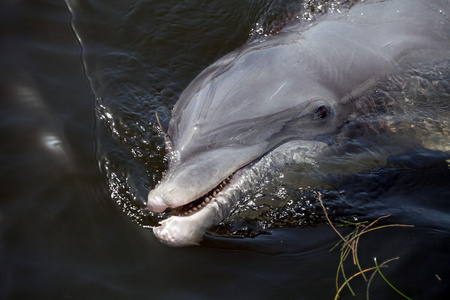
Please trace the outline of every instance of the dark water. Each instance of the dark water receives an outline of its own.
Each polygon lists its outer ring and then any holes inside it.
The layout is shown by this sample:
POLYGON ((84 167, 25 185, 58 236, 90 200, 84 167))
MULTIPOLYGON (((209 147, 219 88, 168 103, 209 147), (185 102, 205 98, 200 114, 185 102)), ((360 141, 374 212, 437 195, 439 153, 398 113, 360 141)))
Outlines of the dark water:
MULTIPOLYGON (((211 62, 245 43, 258 23, 269 23, 296 5, 294 1, 82 1, 5 1, 0 4, 1 42, 0 132, 2 149, 0 159, 2 196, 0 202, 0 299, 333 299, 335 292, 335 277, 339 259, 339 251, 328 252, 339 239, 326 222, 317 201, 317 192, 321 192, 333 220, 343 217, 372 220, 386 214, 393 215, 391 223, 413 224, 415 228, 393 228, 374 231, 360 239, 359 257, 364 268, 373 267, 373 256, 380 262, 398 256, 382 273, 401 291, 414 299, 445 299, 450 293, 450 174, 445 154, 414 147, 383 160, 372 159, 362 171, 342 176, 336 172, 324 172, 320 167, 312 170, 322 184, 311 187, 298 170, 285 172, 276 183, 262 190, 254 199, 265 204, 278 200, 284 201, 285 209, 274 208, 267 223, 253 221, 250 209, 243 213, 244 219, 235 217, 210 233, 202 246, 176 249, 161 245, 146 226, 155 221, 140 213, 147 192, 160 178, 165 169, 163 141, 159 134, 154 113, 158 111, 163 127, 167 128, 170 112, 179 95, 190 81, 211 62)), ((377 276, 370 286, 370 299, 403 299, 377 276)), ((448 98, 438 100, 438 107, 440 142, 448 144, 448 98)), ((326 169, 346 169, 350 161, 367 160, 370 155, 358 155, 357 146, 353 156, 336 156, 326 169)), ((352 286, 358 296, 354 297, 345 289, 342 299, 364 299, 367 283, 356 278, 352 286)), ((348 275, 357 271, 354 266, 347 264, 348 275)), ((342 233, 350 233, 352 228, 341 228, 342 233)))

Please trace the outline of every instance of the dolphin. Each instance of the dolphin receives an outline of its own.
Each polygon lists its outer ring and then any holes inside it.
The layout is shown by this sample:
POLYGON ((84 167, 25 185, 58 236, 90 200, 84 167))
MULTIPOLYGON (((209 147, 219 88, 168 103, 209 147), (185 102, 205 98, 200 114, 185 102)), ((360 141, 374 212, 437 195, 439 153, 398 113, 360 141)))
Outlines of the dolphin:
POLYGON ((345 13, 334 13, 321 16, 315 22, 291 25, 262 41, 256 40, 223 57, 200 73, 181 95, 173 110, 168 130, 165 136, 169 165, 162 179, 148 195, 147 209, 154 213, 162 213, 168 217, 152 230, 160 241, 171 246, 185 246, 199 244, 207 228, 222 221, 247 189, 252 189, 263 176, 292 162, 310 159, 331 145, 330 139, 355 111, 354 103, 362 93, 373 87, 377 79, 402 69, 413 63, 450 58, 450 29, 449 2, 445 0, 388 0, 384 1, 365 1, 354 5, 345 13))

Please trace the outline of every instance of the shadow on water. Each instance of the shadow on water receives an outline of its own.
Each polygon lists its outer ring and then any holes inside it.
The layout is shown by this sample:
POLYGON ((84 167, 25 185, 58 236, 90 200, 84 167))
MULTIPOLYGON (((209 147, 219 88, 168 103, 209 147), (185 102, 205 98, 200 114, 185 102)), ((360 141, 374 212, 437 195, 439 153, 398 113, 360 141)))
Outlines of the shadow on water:
MULTIPOLYGON (((184 88, 195 75, 214 60, 245 42, 262 14, 275 11, 289 1, 152 1, 132 3, 121 1, 68 1, 72 15, 63 2, 40 1, 0 4, 1 46, 0 133, 3 144, 0 159, 2 196, 0 202, 0 299, 218 299, 332 299, 335 293, 334 282, 339 256, 337 252, 328 252, 339 239, 326 223, 316 202, 308 206, 318 220, 313 226, 266 226, 267 233, 245 238, 208 234, 201 247, 169 248, 156 241, 151 232, 133 221, 146 193, 160 178, 165 168, 163 142, 155 125, 154 112, 158 111, 164 127, 168 122, 171 108, 184 88), (80 40, 71 27, 74 21, 84 38, 80 40)), ((394 214, 399 222, 417 225, 411 229, 392 229, 371 233, 360 242, 361 263, 370 264, 375 255, 381 260, 399 256, 399 260, 391 263, 385 274, 401 291, 418 299, 438 299, 448 291, 450 239, 448 220, 448 166, 441 154, 417 151, 413 153, 392 157, 389 165, 366 172, 330 179, 338 188, 322 189, 327 207, 334 215, 373 218, 383 214, 394 214)), ((393 291, 377 277, 371 288, 374 298, 391 299, 393 291)), ((354 284, 357 295, 364 295, 365 284, 354 284)), ((354 299, 347 291, 341 299, 354 299)), ((341 228, 343 233, 350 232, 350 228, 341 228)))

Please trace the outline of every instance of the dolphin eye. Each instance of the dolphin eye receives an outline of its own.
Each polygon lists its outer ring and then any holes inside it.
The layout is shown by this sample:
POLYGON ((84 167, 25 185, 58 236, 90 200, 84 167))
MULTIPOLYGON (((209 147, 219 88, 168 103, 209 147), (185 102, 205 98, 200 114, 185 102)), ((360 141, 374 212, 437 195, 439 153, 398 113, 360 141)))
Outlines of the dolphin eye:
POLYGON ((328 111, 327 107, 323 106, 320 106, 316 109, 315 114, 315 119, 323 119, 327 116, 328 112, 328 111))

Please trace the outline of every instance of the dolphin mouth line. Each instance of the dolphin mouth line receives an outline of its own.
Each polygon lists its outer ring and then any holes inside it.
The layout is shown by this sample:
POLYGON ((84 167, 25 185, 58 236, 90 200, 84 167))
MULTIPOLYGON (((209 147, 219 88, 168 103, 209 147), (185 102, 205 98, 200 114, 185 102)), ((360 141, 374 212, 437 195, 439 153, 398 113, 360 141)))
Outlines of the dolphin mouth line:
POLYGON ((207 193, 197 199, 182 206, 173 208, 172 209, 169 214, 171 216, 189 216, 194 214, 202 209, 215 200, 217 195, 222 192, 225 187, 230 183, 232 177, 236 172, 230 175, 222 181, 215 187, 207 193))
MULTIPOLYGON (((208 192, 202 196, 188 203, 181 206, 175 207, 169 207, 166 209, 166 213, 167 219, 174 216, 179 217, 187 217, 191 216, 195 214, 216 200, 216 197, 223 193, 224 191, 229 185, 232 180, 234 181, 242 175, 243 170, 253 167, 256 163, 264 158, 267 152, 260 157, 239 168, 223 180, 208 192)), ((273 147, 276 149, 277 147, 273 147)))
MULTIPOLYGON (((165 211, 162 213, 164 217, 162 217, 166 220, 172 217, 188 217, 192 216, 201 211, 206 207, 215 202, 221 195, 230 188, 230 183, 236 183, 237 181, 242 175, 244 171, 250 169, 266 157, 267 153, 265 153, 260 157, 241 167, 229 175, 208 192, 202 196, 186 204, 176 207, 167 207, 165 211)), ((280 166, 285 165, 285 162, 279 162, 280 166)), ((273 147, 276 149, 284 145, 280 145, 277 147, 273 147)), ((269 153, 272 151, 267 152, 269 153)))

